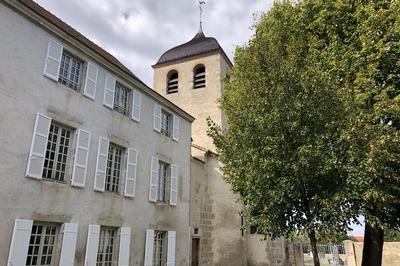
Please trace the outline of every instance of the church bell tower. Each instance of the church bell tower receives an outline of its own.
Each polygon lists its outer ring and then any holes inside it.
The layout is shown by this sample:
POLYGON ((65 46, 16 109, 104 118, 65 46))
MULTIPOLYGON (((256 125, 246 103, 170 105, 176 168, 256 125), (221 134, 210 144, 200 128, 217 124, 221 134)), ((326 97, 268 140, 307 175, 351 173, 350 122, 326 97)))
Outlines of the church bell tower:
POLYGON ((213 151, 215 150, 212 139, 207 136, 207 124, 206 119, 209 117, 223 128, 225 124, 223 114, 218 105, 218 99, 220 98, 223 88, 223 79, 228 71, 233 65, 215 38, 205 36, 201 26, 199 32, 189 41, 183 44, 177 46, 165 52, 159 59, 157 63, 152 66, 154 70, 154 81, 153 86, 156 91, 178 106, 192 115, 196 118, 192 126, 192 143, 213 151))

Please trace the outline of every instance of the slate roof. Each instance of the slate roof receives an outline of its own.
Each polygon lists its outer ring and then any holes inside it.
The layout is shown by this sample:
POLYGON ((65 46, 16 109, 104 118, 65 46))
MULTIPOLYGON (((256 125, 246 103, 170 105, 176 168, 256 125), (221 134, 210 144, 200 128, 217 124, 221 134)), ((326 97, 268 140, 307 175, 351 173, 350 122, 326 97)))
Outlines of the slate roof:
POLYGON ((216 39, 212 37, 206 37, 201 29, 196 35, 195 35, 193 39, 185 43, 168 50, 160 57, 158 61, 153 67, 163 64, 203 54, 217 51, 222 53, 230 64, 232 65, 230 61, 216 39))

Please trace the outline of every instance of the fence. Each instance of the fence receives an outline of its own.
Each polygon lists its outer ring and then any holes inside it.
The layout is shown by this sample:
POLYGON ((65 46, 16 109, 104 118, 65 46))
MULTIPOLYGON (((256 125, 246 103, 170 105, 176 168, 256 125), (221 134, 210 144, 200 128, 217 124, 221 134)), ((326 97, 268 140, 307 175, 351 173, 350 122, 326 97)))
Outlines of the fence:
MULTIPOLYGON (((343 244, 337 244, 330 243, 326 244, 321 244, 317 245, 317 249, 319 256, 321 266, 330 265, 347 265, 347 258, 345 248, 343 244)), ((313 259, 310 245, 306 243, 303 245, 304 265, 310 266, 313 265, 313 259)))

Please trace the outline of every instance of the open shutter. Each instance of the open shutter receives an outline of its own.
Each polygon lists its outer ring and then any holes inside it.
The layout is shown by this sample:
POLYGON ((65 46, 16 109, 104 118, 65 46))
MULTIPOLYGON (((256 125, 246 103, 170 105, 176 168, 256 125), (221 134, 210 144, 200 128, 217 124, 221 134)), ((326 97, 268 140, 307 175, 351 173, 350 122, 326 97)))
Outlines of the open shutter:
POLYGON ((43 169, 45 158, 47 144, 49 131, 51 122, 51 118, 37 112, 34 128, 28 163, 26 172, 26 176, 38 179, 42 178, 43 169))
POLYGON ((100 225, 89 225, 87 240, 86 250, 85 261, 85 266, 96 266, 98 249, 100 233, 100 225))
POLYGON ((179 139, 179 117, 175 115, 173 115, 173 140, 178 141, 179 139))
POLYGON ((159 177, 159 162, 158 158, 154 157, 152 157, 151 162, 150 185, 149 198, 149 201, 156 202, 157 200, 158 189, 159 177))
POLYGON ((176 232, 174 231, 168 231, 168 242, 167 259, 167 266, 175 266, 175 250, 176 236, 176 232))
POLYGON ((61 58, 62 58, 63 46, 59 43, 55 41, 50 39, 48 45, 47 54, 45 62, 44 71, 44 75, 56 81, 58 81, 59 73, 61 58))
POLYGON ((114 105, 114 97, 116 81, 115 77, 114 77, 108 73, 106 73, 104 89, 104 93, 103 104, 108 107, 112 109, 113 109, 114 105))
POLYGON ((74 163, 72 176, 71 185, 79 187, 85 187, 85 182, 87 171, 88 156, 91 136, 90 132, 85 131, 80 128, 77 132, 77 140, 75 154, 74 159, 74 163))
POLYGON ((161 106, 158 104, 154 104, 154 116, 153 127, 157 132, 161 132, 161 106))
POLYGON ((127 168, 126 172, 125 189, 125 196, 130 197, 134 197, 135 195, 136 178, 137 166, 137 158, 138 154, 136 150, 128 148, 127 168))
POLYGON ((131 232, 131 228, 129 227, 121 227, 120 230, 120 238, 119 255, 119 259, 118 266, 129 266, 130 245, 131 232))
POLYGON ((105 187, 106 171, 108 155, 109 141, 110 140, 100 137, 99 139, 98 150, 96 166, 95 180, 94 184, 94 188, 97 192, 98 191, 104 192, 105 187))
POLYGON ((88 62, 86 71, 86 75, 84 89, 84 95, 94 100, 95 98, 96 90, 97 78, 98 74, 98 70, 97 66, 89 62, 88 62))
POLYGON ((74 223, 65 223, 63 229, 63 237, 61 253, 59 266, 72 266, 74 265, 77 236, 78 230, 78 224, 74 223))
POLYGON ((144 266, 152 266, 153 264, 153 254, 154 236, 154 230, 150 229, 147 229, 146 232, 145 255, 144 266))
POLYGON ((141 108, 141 93, 140 93, 136 90, 134 90, 133 93, 133 102, 132 115, 132 119, 135 121, 140 122, 141 108))
POLYGON ((172 164, 171 167, 171 175, 170 194, 170 204, 171 206, 175 206, 177 205, 178 187, 178 166, 174 164, 172 164))
POLYGON ((7 266, 21 265, 26 265, 26 259, 27 257, 30 238, 33 222, 32 220, 24 220, 16 219, 14 225, 12 238, 10 247, 8 261, 7 266))

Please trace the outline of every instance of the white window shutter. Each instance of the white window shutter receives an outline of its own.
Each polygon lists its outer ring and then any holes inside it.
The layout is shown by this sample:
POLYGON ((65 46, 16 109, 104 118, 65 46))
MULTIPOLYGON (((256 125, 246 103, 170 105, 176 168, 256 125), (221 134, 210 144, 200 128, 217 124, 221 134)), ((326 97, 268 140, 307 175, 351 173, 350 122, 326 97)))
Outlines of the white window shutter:
POLYGON ((85 266, 96 266, 98 249, 100 233, 100 225, 94 225, 90 224, 89 227, 88 232, 86 249, 85 260, 85 266))
POLYGON ((151 165, 150 182, 149 201, 156 202, 157 200, 158 193, 159 173, 159 159, 153 156, 151 159, 151 165))
POLYGON ((127 168, 126 172, 125 189, 125 196, 130 197, 134 197, 135 195, 136 180, 137 166, 137 162, 138 152, 135 150, 130 148, 128 149, 127 168))
POLYGON ((178 141, 179 139, 179 117, 175 115, 173 115, 173 140, 178 141))
POLYGON ((171 175, 170 194, 170 204, 171 206, 175 206, 177 205, 178 191, 178 166, 174 164, 172 164, 171 167, 171 175))
POLYGON ((94 186, 94 190, 102 192, 104 192, 105 186, 106 172, 108 155, 109 141, 110 140, 101 137, 99 138, 98 149, 97 160, 96 165, 96 169, 94 186))
POLYGON ((44 75, 56 81, 58 81, 60 66, 62 55, 63 50, 63 46, 59 43, 55 41, 50 39, 48 45, 47 53, 45 62, 44 71, 44 75))
POLYGON ((104 89, 104 93, 103 104, 108 107, 112 109, 114 108, 114 95, 115 91, 116 79, 115 77, 108 73, 106 73, 104 89))
POLYGON ((161 132, 161 106, 158 104, 154 104, 154 116, 153 127, 157 132, 161 132))
POLYGON ((141 108, 141 93, 136 90, 133 90, 133 100, 132 115, 132 119, 135 121, 140 122, 141 108))
POLYGON ((34 128, 31 146, 29 156, 27 168, 26 172, 26 176, 38 179, 42 178, 43 169, 45 158, 47 144, 49 131, 51 122, 51 118, 37 112, 34 128))
POLYGON ((78 224, 74 223, 66 223, 63 227, 63 236, 61 253, 59 266, 74 266, 75 254, 76 245, 78 230, 78 224))
POLYGON ((97 78, 98 74, 98 70, 97 66, 89 62, 87 64, 85 81, 84 90, 84 95, 94 100, 95 98, 96 90, 97 78))
POLYGON ((28 252, 29 243, 32 229, 33 221, 31 220, 26 220, 16 219, 14 225, 12 238, 10 247, 8 261, 7 265, 9 266, 26 265, 26 260, 28 252))
POLYGON ((167 234, 168 239, 167 256, 167 266, 175 266, 175 254, 176 236, 176 232, 174 231, 168 231, 168 236, 167 234))
POLYGON ((147 229, 146 232, 146 236, 145 251, 145 255, 144 266, 152 266, 153 264, 153 254, 154 236, 154 230, 150 229, 147 229))
POLYGON ((87 169, 88 157, 90 145, 91 133, 82 129, 78 129, 77 133, 76 150, 75 149, 74 163, 72 176, 71 183, 72 186, 80 187, 84 187, 87 173, 87 169))
POLYGON ((129 266, 130 245, 131 232, 131 228, 129 227, 121 227, 120 230, 120 238, 119 251, 119 255, 118 266, 129 266))

